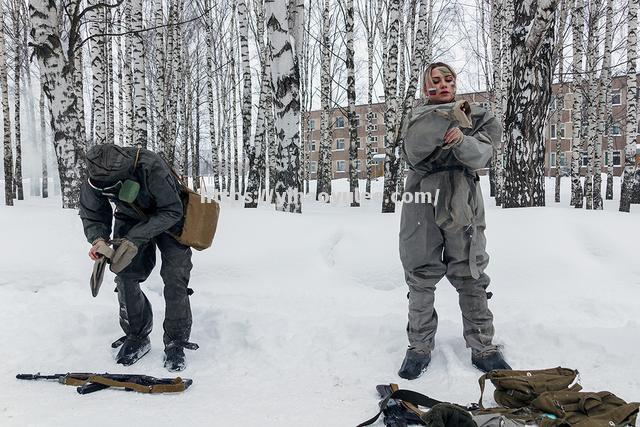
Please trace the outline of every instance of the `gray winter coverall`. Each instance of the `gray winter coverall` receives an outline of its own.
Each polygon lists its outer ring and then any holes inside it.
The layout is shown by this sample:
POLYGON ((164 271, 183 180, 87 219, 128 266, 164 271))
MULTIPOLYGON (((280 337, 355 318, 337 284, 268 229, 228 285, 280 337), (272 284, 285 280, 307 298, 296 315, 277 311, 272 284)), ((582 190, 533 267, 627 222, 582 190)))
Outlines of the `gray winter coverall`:
POLYGON ((496 119, 485 110, 474 106, 471 111, 472 128, 460 128, 465 135, 463 141, 449 149, 443 149, 444 135, 449 128, 458 124, 451 113, 454 103, 434 105, 426 105, 415 109, 408 126, 404 148, 404 156, 410 168, 406 181, 405 191, 410 193, 423 192, 439 196, 430 203, 416 199, 409 203, 403 203, 399 236, 400 256, 409 290, 409 310, 407 330, 410 348, 427 354, 433 350, 438 317, 434 305, 435 286, 445 274, 458 293, 463 320, 463 333, 467 346, 476 352, 487 352, 497 348, 491 343, 494 333, 493 316, 488 307, 486 289, 491 281, 484 271, 490 258, 485 251, 485 219, 483 201, 476 169, 487 167, 492 156, 493 144, 499 143, 502 128, 496 119))
POLYGON ((113 238, 125 238, 138 246, 138 252, 130 264, 116 276, 119 304, 120 325, 126 335, 141 338, 146 337, 152 330, 152 311, 150 303, 140 288, 140 283, 146 280, 155 266, 156 258, 156 245, 160 250, 162 262, 160 273, 164 283, 164 294, 166 305, 163 340, 166 345, 173 341, 188 342, 192 323, 188 284, 192 265, 190 248, 177 242, 169 233, 179 234, 182 226, 183 205, 178 184, 166 163, 155 153, 142 149, 135 167, 137 148, 108 145, 93 147, 87 155, 89 177, 93 186, 86 182, 82 186, 80 200, 80 214, 87 240, 91 243, 100 238, 109 241, 113 227, 113 238), (141 186, 133 206, 118 199, 117 192, 105 188, 127 179, 135 180, 141 186), (111 203, 116 206, 113 213, 111 203))

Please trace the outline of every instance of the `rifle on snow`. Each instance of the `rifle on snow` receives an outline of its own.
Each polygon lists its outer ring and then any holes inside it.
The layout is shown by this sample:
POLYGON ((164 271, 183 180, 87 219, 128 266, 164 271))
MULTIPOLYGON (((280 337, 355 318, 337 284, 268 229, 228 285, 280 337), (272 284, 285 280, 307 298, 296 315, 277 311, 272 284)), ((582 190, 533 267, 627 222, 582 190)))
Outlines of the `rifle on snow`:
POLYGON ((134 391, 142 393, 168 393, 185 391, 193 383, 192 379, 183 379, 179 377, 173 378, 156 378, 151 376, 135 374, 83 373, 73 373, 46 375, 42 375, 38 374, 20 374, 16 375, 16 379, 27 380, 55 380, 62 384, 67 385, 76 386, 78 394, 88 394, 111 387, 123 389, 127 391, 134 391))

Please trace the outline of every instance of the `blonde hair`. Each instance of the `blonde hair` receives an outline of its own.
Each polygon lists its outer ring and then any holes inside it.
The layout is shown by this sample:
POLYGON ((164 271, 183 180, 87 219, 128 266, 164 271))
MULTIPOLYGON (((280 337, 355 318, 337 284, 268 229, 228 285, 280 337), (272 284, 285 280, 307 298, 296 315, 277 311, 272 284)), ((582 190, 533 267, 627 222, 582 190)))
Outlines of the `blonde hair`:
POLYGON ((453 68, 449 65, 443 62, 435 62, 428 65, 425 70, 423 74, 422 94, 424 97, 428 97, 428 94, 426 90, 426 85, 427 81, 433 84, 433 81, 431 75, 432 71, 437 68, 446 76, 447 74, 451 74, 456 81, 457 77, 457 74, 453 68))

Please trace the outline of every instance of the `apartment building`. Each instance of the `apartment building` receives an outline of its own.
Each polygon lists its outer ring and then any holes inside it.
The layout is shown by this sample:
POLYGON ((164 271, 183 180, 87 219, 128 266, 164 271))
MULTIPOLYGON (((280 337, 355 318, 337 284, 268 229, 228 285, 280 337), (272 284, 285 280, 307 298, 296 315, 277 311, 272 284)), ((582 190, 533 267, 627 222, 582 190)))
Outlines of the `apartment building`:
MULTIPOLYGON (((572 154, 572 132, 571 111, 573 107, 573 96, 569 83, 552 85, 552 97, 550 112, 544 132, 546 150, 545 161, 545 173, 549 176, 555 176, 558 165, 566 171, 570 165, 572 154), (556 144, 559 140, 560 144, 560 158, 556 159, 556 144)), ((624 152, 626 144, 626 76, 613 77, 611 97, 613 122, 610 131, 613 141, 613 157, 614 175, 621 175, 624 169, 624 152)), ((349 129, 346 110, 334 109, 331 121, 333 126, 332 143, 332 164, 333 178, 347 178, 349 170, 349 129)), ((385 107, 384 103, 373 104, 372 146, 373 154, 373 177, 382 176, 384 160, 384 115, 385 107)), ((320 126, 321 110, 310 112, 309 128, 306 134, 306 149, 309 153, 311 179, 316 179, 320 138, 320 126)), ((358 125, 358 176, 362 179, 366 178, 365 159, 366 121, 367 105, 357 105, 356 110, 358 125)), ((486 92, 458 94, 457 99, 464 99, 473 104, 489 108, 489 98, 486 92)), ((608 163, 607 138, 602 138, 602 173, 606 172, 608 163)), ((585 173, 588 160, 585 146, 581 151, 581 173, 585 173)), ((636 162, 640 164, 640 145, 638 145, 636 162)), ((640 102, 640 82, 635 99, 640 102)), ((640 122, 637 130, 640 135, 640 122)))

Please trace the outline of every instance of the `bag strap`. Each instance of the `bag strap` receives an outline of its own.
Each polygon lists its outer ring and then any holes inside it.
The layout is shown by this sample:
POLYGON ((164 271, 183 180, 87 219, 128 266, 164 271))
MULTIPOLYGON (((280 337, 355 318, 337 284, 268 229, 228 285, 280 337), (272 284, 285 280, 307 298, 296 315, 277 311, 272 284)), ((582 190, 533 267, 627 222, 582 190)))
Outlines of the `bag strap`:
POLYGON ((100 375, 97 375, 89 377, 88 382, 100 384, 111 387, 116 387, 130 389, 142 393, 148 393, 152 394, 163 393, 180 392, 184 391, 187 387, 184 381, 179 376, 171 380, 171 383, 165 384, 153 384, 145 385, 130 381, 119 381, 100 375))
POLYGON ((376 415, 370 419, 358 425, 357 427, 363 427, 368 426, 376 422, 379 417, 387 407, 391 399, 401 400, 408 403, 425 407, 430 408, 442 402, 417 392, 411 391, 412 390, 397 389, 382 400, 379 405, 380 409, 376 415))

